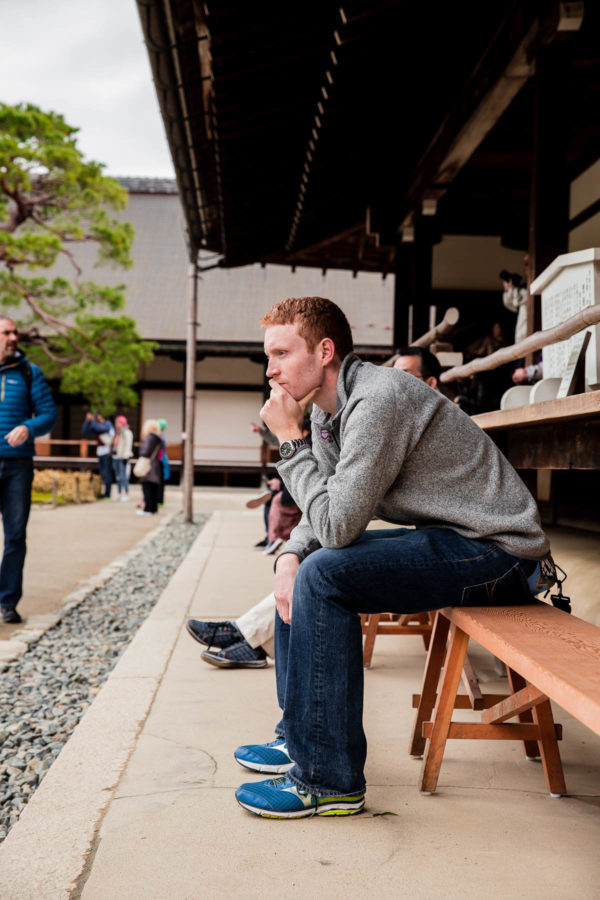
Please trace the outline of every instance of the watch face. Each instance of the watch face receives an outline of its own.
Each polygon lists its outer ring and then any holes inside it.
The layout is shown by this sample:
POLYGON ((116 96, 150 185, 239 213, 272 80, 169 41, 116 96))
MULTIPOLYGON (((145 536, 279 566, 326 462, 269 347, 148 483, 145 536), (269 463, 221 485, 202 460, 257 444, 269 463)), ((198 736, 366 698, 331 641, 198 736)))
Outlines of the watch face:
POLYGON ((293 455, 294 451, 294 445, 289 441, 284 441, 279 447, 281 457, 285 459, 293 455))

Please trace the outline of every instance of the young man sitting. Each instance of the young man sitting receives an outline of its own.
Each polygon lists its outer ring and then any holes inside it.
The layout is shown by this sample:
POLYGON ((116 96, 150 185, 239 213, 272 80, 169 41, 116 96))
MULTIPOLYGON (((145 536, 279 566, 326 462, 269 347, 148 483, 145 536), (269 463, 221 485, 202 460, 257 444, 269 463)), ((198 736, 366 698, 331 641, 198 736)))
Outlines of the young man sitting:
POLYGON ((272 743, 239 747, 234 756, 244 767, 280 777, 243 785, 235 792, 240 805, 256 814, 278 818, 356 814, 364 808, 366 741, 362 726, 363 674, 360 612, 411 613, 458 605, 504 605, 530 602, 541 560, 547 556, 550 546, 540 526, 535 501, 493 442, 455 405, 417 377, 363 362, 354 355, 350 326, 340 309, 328 299, 306 298, 281 301, 262 318, 271 391, 260 417, 280 441, 279 473, 304 515, 276 562, 274 591, 277 604, 275 651, 278 700, 284 714, 272 743), (312 449, 302 437, 303 409, 312 399, 312 449), (366 531, 373 516, 395 523, 410 523, 415 527, 366 531))

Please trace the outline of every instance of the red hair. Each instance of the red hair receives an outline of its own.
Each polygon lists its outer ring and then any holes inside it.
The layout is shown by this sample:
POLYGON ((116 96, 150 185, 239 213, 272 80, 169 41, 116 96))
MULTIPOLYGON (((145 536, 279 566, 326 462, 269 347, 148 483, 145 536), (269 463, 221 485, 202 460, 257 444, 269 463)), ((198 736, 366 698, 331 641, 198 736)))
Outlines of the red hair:
POLYGON ((288 298, 274 305, 260 320, 260 324, 264 329, 274 325, 297 324, 299 334, 305 341, 310 351, 324 338, 329 338, 334 342, 336 356, 341 360, 349 353, 353 351, 353 341, 349 323, 341 309, 330 300, 318 297, 305 297, 303 298, 288 298))

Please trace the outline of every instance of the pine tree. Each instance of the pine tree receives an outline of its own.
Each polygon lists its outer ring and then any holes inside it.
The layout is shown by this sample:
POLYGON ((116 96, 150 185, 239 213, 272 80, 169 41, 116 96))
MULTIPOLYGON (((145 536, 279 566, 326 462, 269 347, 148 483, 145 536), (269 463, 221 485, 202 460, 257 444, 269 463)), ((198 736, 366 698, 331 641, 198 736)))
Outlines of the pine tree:
POLYGON ((113 214, 126 208, 127 192, 117 181, 102 175, 103 165, 85 159, 76 144, 77 129, 69 126, 61 115, 24 104, 13 106, 0 104, 0 311, 18 322, 26 340, 28 357, 41 366, 48 377, 61 377, 61 389, 68 393, 81 393, 90 405, 111 414, 118 405, 137 405, 137 396, 133 388, 140 363, 151 361, 156 344, 141 340, 134 320, 117 312, 125 306, 124 286, 108 286, 84 280, 76 256, 77 245, 91 244, 96 248, 98 264, 107 263, 126 268, 132 265, 130 251, 135 232, 130 223, 114 218, 113 214), (61 258, 68 261, 69 279, 49 272, 61 258))

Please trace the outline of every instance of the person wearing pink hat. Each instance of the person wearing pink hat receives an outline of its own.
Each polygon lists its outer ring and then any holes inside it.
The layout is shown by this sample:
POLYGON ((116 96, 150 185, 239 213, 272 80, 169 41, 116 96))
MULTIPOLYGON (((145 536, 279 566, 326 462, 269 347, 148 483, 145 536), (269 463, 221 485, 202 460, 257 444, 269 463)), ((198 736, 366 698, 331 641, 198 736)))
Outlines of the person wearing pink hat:
POLYGON ((127 418, 123 415, 118 415, 115 420, 116 433, 113 445, 113 463, 118 492, 114 499, 118 501, 125 502, 129 500, 129 471, 130 465, 129 461, 133 452, 133 433, 129 427, 127 418))

